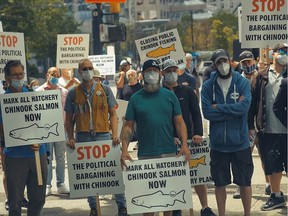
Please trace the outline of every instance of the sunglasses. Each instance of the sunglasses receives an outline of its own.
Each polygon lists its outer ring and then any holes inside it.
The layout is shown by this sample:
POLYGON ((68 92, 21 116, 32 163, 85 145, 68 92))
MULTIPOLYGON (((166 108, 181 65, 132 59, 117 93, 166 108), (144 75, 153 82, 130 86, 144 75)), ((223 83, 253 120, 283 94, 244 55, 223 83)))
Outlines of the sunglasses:
POLYGON ((95 68, 91 67, 86 67, 82 68, 82 71, 93 70, 95 68))
POLYGON ((287 50, 288 49, 279 49, 278 51, 280 55, 288 55, 287 50))

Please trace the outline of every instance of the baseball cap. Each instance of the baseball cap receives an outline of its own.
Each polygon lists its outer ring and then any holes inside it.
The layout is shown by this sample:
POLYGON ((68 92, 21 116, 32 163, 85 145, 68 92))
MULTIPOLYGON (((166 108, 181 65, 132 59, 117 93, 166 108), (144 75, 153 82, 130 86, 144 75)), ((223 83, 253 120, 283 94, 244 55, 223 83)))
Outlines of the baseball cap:
POLYGON ((251 51, 245 50, 247 51, 243 51, 239 56, 240 63, 241 62, 247 60, 254 60, 254 56, 251 51))
POLYGON ((148 68, 150 67, 154 67, 158 69, 159 70, 160 70, 160 66, 159 65, 155 60, 149 59, 150 60, 146 60, 143 65, 142 67, 142 71, 144 71, 148 68))
POLYGON ((163 66, 163 70, 165 70, 170 67, 177 67, 178 68, 176 61, 172 59, 168 59, 164 61, 163 66))
POLYGON ((226 50, 222 49, 218 49, 214 51, 212 55, 211 60, 214 62, 212 63, 216 63, 219 59, 223 58, 228 60, 229 59, 228 52, 227 54, 226 50))
POLYGON ((104 80, 104 77, 101 76, 99 71, 96 69, 94 69, 93 72, 94 73, 93 77, 98 78, 101 80, 104 80))
POLYGON ((287 48, 288 47, 288 43, 281 43, 283 44, 278 44, 273 48, 273 52, 276 52, 280 49, 287 48))
POLYGON ((131 63, 127 60, 125 59, 120 62, 120 66, 127 65, 131 65, 131 63))

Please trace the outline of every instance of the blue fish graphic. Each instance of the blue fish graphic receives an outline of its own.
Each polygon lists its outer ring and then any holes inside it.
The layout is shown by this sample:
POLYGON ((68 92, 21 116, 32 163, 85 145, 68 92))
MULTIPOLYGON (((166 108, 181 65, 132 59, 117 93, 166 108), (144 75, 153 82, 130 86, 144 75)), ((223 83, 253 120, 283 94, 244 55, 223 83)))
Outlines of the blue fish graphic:
POLYGON ((164 194, 163 191, 160 190, 156 192, 155 193, 143 195, 132 198, 132 204, 148 208, 157 207, 165 207, 172 206, 174 205, 176 201, 183 203, 186 203, 184 195, 185 195, 185 190, 181 190, 181 191, 177 193, 174 191, 172 191, 168 194, 164 194))
POLYGON ((39 127, 38 124, 35 123, 27 127, 24 127, 12 130, 11 132, 10 130, 9 136, 15 139, 19 139, 24 141, 33 140, 41 140, 46 139, 48 138, 50 134, 52 134, 56 136, 59 136, 59 134, 57 130, 58 128, 58 123, 56 123, 51 126, 48 124, 44 125, 44 127, 39 127))

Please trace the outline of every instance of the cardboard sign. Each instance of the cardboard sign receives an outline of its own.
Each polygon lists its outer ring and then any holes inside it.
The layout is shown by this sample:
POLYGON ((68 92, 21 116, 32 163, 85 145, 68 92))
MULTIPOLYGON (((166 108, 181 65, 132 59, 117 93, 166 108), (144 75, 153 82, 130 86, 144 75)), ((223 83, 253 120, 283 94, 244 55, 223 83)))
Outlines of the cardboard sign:
POLYGON ((7 94, 0 95, 1 105, 1 110, 3 122, 5 141, 6 147, 22 146, 24 145, 44 143, 61 141, 65 140, 63 113, 61 98, 61 92, 58 90, 51 90, 47 91, 31 92, 7 94))
POLYGON ((192 208, 192 196, 189 173, 189 169, 188 165, 185 161, 184 156, 178 157, 179 158, 174 157, 164 158, 133 161, 135 162, 125 161, 128 167, 124 172, 125 194, 128 213, 133 214, 151 212, 157 212, 162 211, 192 208))
POLYGON ((23 33, 7 32, 1 32, 0 30, 0 57, 1 55, 0 62, 0 80, 5 80, 4 72, 4 68, 7 62, 11 60, 17 60, 21 61, 21 62, 24 67, 24 71, 25 75, 24 79, 27 80, 26 58, 25 54, 24 35, 23 33))
POLYGON ((57 35, 57 56, 56 63, 57 67, 62 69, 65 68, 78 68, 78 64, 80 60, 84 58, 88 58, 89 48, 89 34, 61 34, 57 35))
POLYGON ((123 177, 122 170, 120 162, 120 145, 112 146, 112 140, 108 140, 106 141, 89 142, 81 143, 76 143, 76 147, 75 150, 68 148, 67 151, 68 171, 69 175, 70 195, 71 198, 75 198, 91 196, 113 194, 120 194, 124 192, 123 177))
POLYGON ((117 112, 118 122, 118 137, 120 137, 121 132, 125 118, 125 116, 128 104, 128 101, 117 99, 116 98, 117 103, 116 114, 117 112))
POLYGON ((135 41, 138 52, 140 56, 141 62, 142 65, 146 60, 151 59, 155 60, 161 66, 166 59, 174 59, 178 65, 181 64, 186 64, 186 59, 181 42, 177 29, 174 29, 167 31, 140 39, 135 41))
POLYGON ((210 157, 209 138, 204 138, 202 142, 198 144, 192 142, 188 142, 189 147, 190 151, 191 154, 189 163, 190 173, 190 177, 191 185, 198 185, 211 184, 213 183, 210 171, 210 161, 211 161, 210 157))
POLYGON ((287 5, 288 0, 272 0, 266 1, 250 0, 252 1, 242 0, 242 31, 241 48, 258 48, 273 47, 279 43, 283 43, 287 42, 288 38, 287 23, 288 16, 287 5))
POLYGON ((89 56, 89 58, 93 64, 93 67, 98 70, 99 70, 100 74, 101 75, 105 76, 106 75, 114 75, 116 71, 115 62, 115 55, 92 55, 94 56, 89 56))

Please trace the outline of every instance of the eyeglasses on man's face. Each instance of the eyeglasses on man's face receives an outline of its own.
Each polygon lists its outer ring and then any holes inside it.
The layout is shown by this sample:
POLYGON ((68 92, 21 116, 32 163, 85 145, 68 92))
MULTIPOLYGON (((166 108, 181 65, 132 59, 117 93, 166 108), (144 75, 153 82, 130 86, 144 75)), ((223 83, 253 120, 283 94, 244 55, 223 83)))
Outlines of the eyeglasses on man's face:
POLYGON ((25 74, 24 72, 22 73, 13 73, 9 75, 11 78, 15 78, 18 79, 16 78, 20 79, 24 78, 25 74))
POLYGON ((91 67, 84 67, 83 66, 82 71, 93 70, 95 68, 91 67))

